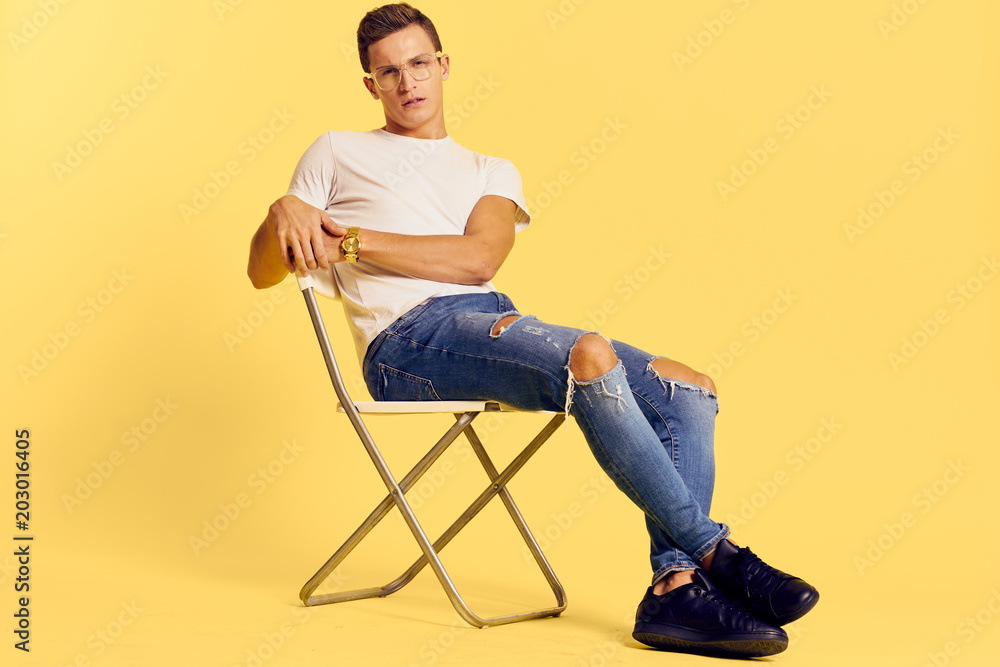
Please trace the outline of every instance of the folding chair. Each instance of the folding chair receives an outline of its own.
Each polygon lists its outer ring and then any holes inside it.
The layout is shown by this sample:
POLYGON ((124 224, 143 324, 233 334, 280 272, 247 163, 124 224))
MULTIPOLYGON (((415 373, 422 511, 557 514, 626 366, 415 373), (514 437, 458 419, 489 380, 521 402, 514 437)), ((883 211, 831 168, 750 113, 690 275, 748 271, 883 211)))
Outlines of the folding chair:
POLYGON ((335 299, 340 296, 332 271, 318 270, 298 279, 338 400, 338 410, 346 413, 388 490, 388 494, 361 525, 302 588, 300 598, 306 606, 311 606, 390 595, 409 583, 426 565, 430 565, 459 615, 471 625, 482 628, 525 620, 559 615, 566 607, 565 592, 516 506, 506 485, 528 460, 564 421, 565 414, 555 413, 545 426, 502 472, 498 472, 472 427, 473 420, 483 412, 518 411, 493 401, 422 401, 405 402, 353 401, 346 390, 313 291, 335 299), (483 618, 473 612, 460 595, 439 558, 439 553, 471 519, 498 494, 556 598, 556 606, 504 616, 483 618), (413 487, 449 446, 463 432, 491 481, 489 485, 437 540, 431 543, 414 514, 404 494, 413 487), (319 595, 312 594, 393 507, 397 507, 423 553, 402 575, 383 586, 319 595), (397 480, 388 467, 362 419, 360 414, 437 414, 452 413, 457 420, 401 480, 397 480))

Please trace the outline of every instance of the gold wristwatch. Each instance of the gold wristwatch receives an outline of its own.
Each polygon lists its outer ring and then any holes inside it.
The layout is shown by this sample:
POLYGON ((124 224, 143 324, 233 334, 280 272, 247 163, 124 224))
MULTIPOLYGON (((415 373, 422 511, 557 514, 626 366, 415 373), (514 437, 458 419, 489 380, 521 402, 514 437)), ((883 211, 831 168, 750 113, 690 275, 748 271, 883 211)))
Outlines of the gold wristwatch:
POLYGON ((354 263, 358 261, 358 253, 360 250, 359 231, 359 227, 351 227, 343 240, 341 245, 346 261, 350 263, 354 263))

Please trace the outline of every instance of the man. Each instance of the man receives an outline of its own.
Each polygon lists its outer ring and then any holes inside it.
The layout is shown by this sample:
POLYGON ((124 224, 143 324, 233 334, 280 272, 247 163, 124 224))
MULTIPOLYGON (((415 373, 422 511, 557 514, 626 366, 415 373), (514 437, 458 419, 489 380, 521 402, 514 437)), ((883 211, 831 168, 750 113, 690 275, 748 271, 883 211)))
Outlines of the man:
POLYGON ((576 418, 596 459, 619 488, 644 511, 650 536, 653 582, 639 606, 633 637, 646 644, 669 650, 744 657, 775 654, 787 648, 787 635, 779 626, 800 618, 818 602, 818 591, 802 580, 780 572, 728 539, 729 528, 708 518, 714 483, 714 421, 718 408, 713 380, 678 362, 652 355, 596 333, 552 325, 522 314, 489 282, 512 248, 515 233, 530 222, 518 172, 510 162, 474 153, 458 145, 446 133, 443 108, 443 82, 448 78, 450 61, 429 18, 402 2, 369 11, 358 28, 358 47, 368 93, 381 103, 386 125, 370 132, 330 132, 320 137, 300 159, 287 195, 275 202, 252 240, 248 273, 255 287, 264 288, 280 283, 291 271, 333 270, 343 297, 368 388, 377 400, 496 400, 525 409, 565 410, 576 418))

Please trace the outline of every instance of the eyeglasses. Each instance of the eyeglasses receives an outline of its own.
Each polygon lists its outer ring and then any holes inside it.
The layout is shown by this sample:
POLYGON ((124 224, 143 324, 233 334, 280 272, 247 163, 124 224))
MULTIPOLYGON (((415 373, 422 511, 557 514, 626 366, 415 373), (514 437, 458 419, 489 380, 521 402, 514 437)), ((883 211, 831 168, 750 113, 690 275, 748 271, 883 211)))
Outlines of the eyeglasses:
POLYGON ((366 77, 374 81, 380 90, 387 91, 395 89, 399 84, 401 77, 401 69, 405 69, 411 75, 414 80, 421 81, 430 78, 432 71, 432 66, 444 55, 441 50, 433 54, 422 54, 411 59, 401 68, 397 66, 380 67, 366 77))

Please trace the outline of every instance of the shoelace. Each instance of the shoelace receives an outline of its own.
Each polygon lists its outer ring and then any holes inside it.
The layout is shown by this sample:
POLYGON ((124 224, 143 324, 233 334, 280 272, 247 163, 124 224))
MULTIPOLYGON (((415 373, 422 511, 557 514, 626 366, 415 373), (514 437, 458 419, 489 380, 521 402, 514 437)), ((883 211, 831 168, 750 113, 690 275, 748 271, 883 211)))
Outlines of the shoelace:
POLYGON ((715 604, 723 607, 728 610, 735 612, 741 616, 752 616, 743 607, 726 596, 721 591, 704 589, 699 586, 697 589, 697 594, 707 599, 715 604))
POLYGON ((737 569, 746 586, 747 590, 756 596, 765 599, 769 598, 776 588, 792 577, 766 564, 748 548, 744 547, 739 549, 740 565, 737 569))

